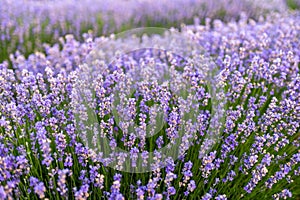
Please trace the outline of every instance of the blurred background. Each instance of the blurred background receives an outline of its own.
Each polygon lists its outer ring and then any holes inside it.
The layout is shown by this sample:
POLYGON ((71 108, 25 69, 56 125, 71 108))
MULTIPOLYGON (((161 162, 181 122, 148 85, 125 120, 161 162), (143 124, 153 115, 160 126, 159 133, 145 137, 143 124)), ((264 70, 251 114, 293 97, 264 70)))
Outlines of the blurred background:
POLYGON ((78 40, 83 40, 86 34, 92 35, 93 37, 115 33, 138 27, 162 27, 166 28, 175 27, 179 27, 183 24, 203 24, 208 23, 208 19, 219 19, 225 21, 238 20, 243 16, 257 20, 271 12, 285 13, 288 12, 295 12, 300 6, 300 0, 214 0, 210 1, 204 0, 162 0, 158 1, 148 0, 77 0, 67 0, 63 1, 53 0, 0 0, 0 61, 9 60, 9 55, 13 52, 20 52, 26 56, 36 51, 43 51, 43 44, 53 44, 59 41, 59 38, 67 34, 72 34, 78 40))

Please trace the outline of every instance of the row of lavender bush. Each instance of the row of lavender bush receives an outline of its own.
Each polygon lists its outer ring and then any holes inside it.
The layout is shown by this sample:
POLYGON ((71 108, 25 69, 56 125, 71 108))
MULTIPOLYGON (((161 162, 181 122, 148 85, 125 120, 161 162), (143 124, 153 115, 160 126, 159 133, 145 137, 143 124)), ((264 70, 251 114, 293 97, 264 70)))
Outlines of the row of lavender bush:
POLYGON ((73 0, 62 1, 50 0, 43 1, 23 0, 18 1, 6 0, 1 0, 0 13, 0 62, 8 58, 9 54, 18 50, 28 55, 37 50, 41 50, 43 43, 53 43, 58 42, 59 37, 66 34, 73 34, 76 39, 81 39, 82 34, 92 29, 94 36, 99 35, 122 31, 131 28, 145 26, 160 26, 164 27, 177 26, 183 23, 192 23, 195 17, 202 21, 207 17, 229 20, 238 18, 241 12, 245 12, 249 17, 258 18, 259 16, 271 11, 284 11, 287 7, 285 1, 281 0, 249 1, 251 0, 234 0, 230 1, 224 0, 211 1, 199 0, 186 0, 188 1, 176 0, 171 1, 165 0, 154 2, 150 0, 128 1, 109 1, 95 0, 97 1, 85 0, 80 2, 73 0))
MULTIPOLYGON (((212 58, 221 74, 216 77, 217 85, 223 87, 225 120, 219 140, 207 152, 202 149, 212 141, 207 138, 212 111, 210 95, 206 89, 203 70, 187 65, 179 66, 182 60, 178 57, 173 57, 170 66, 175 76, 190 83, 190 90, 196 93, 197 101, 187 102, 190 100, 176 97, 175 92, 177 85, 173 88, 157 85, 153 79, 145 79, 137 90, 137 94, 128 100, 124 110, 120 110, 131 120, 136 120, 140 133, 145 133, 146 125, 154 109, 150 98, 162 106, 167 123, 157 136, 146 140, 120 130, 112 111, 112 92, 116 83, 125 83, 135 77, 124 80, 129 69, 142 66, 146 69, 153 67, 152 53, 148 51, 144 52, 144 59, 136 60, 129 57, 119 63, 109 65, 104 58, 113 56, 121 45, 119 40, 113 37, 102 37, 94 38, 91 33, 84 34, 84 42, 79 42, 75 37, 80 35, 81 23, 85 20, 92 23, 95 30, 100 29, 99 24, 88 17, 94 16, 84 11, 68 15, 63 14, 64 18, 59 15, 65 9, 59 10, 56 15, 56 5, 35 7, 30 4, 23 7, 17 3, 8 13, 7 17, 1 17, 1 26, 6 34, 2 35, 2 41, 21 42, 22 37, 28 46, 28 30, 40 33, 39 26, 33 26, 27 20, 38 25, 51 16, 42 31, 56 34, 60 42, 43 46, 44 51, 32 54, 27 58, 19 51, 10 56, 11 65, 5 61, 0 66, 0 199, 88 199, 98 199, 102 197, 110 199, 251 199, 273 199, 299 198, 300 192, 299 182, 300 168, 299 132, 300 128, 300 77, 299 73, 300 41, 300 16, 270 15, 258 22, 247 18, 242 18, 236 22, 224 23, 220 20, 208 21, 204 25, 188 26, 179 33, 183 36, 190 35, 194 43, 204 48, 204 56, 212 58), (87 67, 93 70, 94 83, 89 86, 95 89, 95 102, 91 106, 96 112, 101 131, 101 136, 108 139, 111 147, 120 146, 128 151, 132 167, 136 166, 137 153, 141 153, 145 161, 149 153, 154 152, 156 162, 151 166, 152 172, 132 174, 122 171, 122 162, 126 159, 122 153, 111 155, 119 161, 119 170, 107 167, 113 158, 103 159, 101 152, 97 154, 82 143, 80 128, 76 122, 76 114, 85 114, 85 104, 73 106, 76 84, 87 67), (183 153, 179 160, 163 157, 158 150, 178 138, 178 127, 183 121, 183 113, 190 112, 188 104, 200 110, 195 121, 184 124, 190 129, 178 144, 183 153), (97 46, 98 58, 89 63, 87 58, 97 46), (68 31, 69 22, 76 27, 73 35, 60 36, 68 31), (36 8, 39 15, 23 15, 28 8, 36 8), (10 20, 10 15, 15 12, 24 20, 10 20), (54 8, 54 13, 42 14, 54 8), (109 42, 107 46, 103 46, 103 41, 109 42), (61 27, 57 29, 57 21, 61 27), (167 165, 162 168, 163 161, 167 165)), ((160 21, 169 16, 164 16, 165 11, 160 11, 161 15, 151 14, 144 5, 145 12, 154 20, 160 21)), ((177 22, 183 18, 193 17, 195 13, 189 16, 186 10, 170 19, 177 22)), ((117 15, 115 24, 118 28, 130 18, 117 15)), ((187 50, 185 57, 196 61, 199 55, 187 50)), ((140 48, 134 39, 127 39, 125 45, 140 48)), ((142 73, 157 78, 158 74, 153 69, 142 73)), ((141 22, 140 10, 133 11, 134 19, 141 22)), ((167 37, 161 36, 162 44, 170 43, 167 37)), ((40 37, 30 39, 32 43, 39 44, 40 37)), ((236 7, 227 8, 227 13, 239 8, 236 1, 236 7)), ((102 32, 107 23, 104 14, 102 32)), ((165 66, 158 61, 154 60, 160 68, 165 66)), ((13 47, 6 43, 5 48, 13 47)), ((97 10, 101 7, 91 6, 97 10)), ((115 9, 121 9, 118 4, 115 9)))

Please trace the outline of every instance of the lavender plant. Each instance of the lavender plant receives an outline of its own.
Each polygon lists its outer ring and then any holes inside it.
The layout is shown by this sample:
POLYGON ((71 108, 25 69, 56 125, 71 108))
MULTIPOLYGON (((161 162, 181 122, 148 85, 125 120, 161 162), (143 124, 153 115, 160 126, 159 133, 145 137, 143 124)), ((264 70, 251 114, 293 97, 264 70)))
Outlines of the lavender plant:
POLYGON ((132 38, 121 41, 115 35, 95 38, 90 33, 84 34, 84 42, 78 42, 72 34, 60 39, 60 43, 44 46, 45 52, 36 52, 27 58, 19 52, 10 55, 11 66, 6 62, 0 63, 0 199, 192 199, 298 199, 300 195, 300 152, 299 148, 300 106, 300 78, 299 69, 300 24, 299 16, 270 15, 264 20, 256 21, 242 17, 239 21, 226 23, 219 20, 207 21, 205 25, 185 26, 178 35, 184 40, 188 38, 193 42, 181 46, 168 35, 155 36, 161 46, 150 49, 140 48, 154 40, 148 37, 132 38), (213 102, 215 93, 218 100, 223 96, 224 121, 219 122, 213 117, 219 106, 213 102), (221 129, 218 140, 213 143, 210 138, 212 124, 221 129), (162 154, 159 150, 175 143, 175 148, 169 151, 176 153, 176 158, 162 154), (215 85, 207 85, 206 73, 215 72, 215 85), (127 170, 148 166, 148 172, 134 173, 127 170), (129 48, 138 50, 125 54, 117 50, 129 48), (173 45, 173 54, 164 49, 167 45, 173 45), (168 84, 163 81, 168 74, 173 77, 168 84), (124 150, 116 153, 105 151, 117 148, 124 150), (219 92, 211 93, 213 87, 223 89, 219 92), (202 59, 209 58, 213 60, 213 65, 202 59), (194 51, 195 46, 205 50, 200 52, 194 51), (161 115, 165 123, 159 124, 161 115), (184 132, 179 128, 184 125, 184 132))
POLYGON ((133 1, 110 1, 96 0, 98 1, 85 0, 80 2, 73 0, 60 1, 54 0, 44 0, 40 1, 26 0, 15 1, 7 0, 1 0, 0 13, 0 52, 0 62, 9 59, 9 54, 19 50, 27 56, 36 51, 42 51, 44 43, 54 44, 58 42, 60 36, 68 34, 73 34, 77 40, 82 40, 82 34, 91 31, 94 36, 104 35, 129 29, 144 26, 160 26, 165 27, 178 26, 183 23, 193 23, 194 16, 198 24, 207 17, 228 20, 239 18, 240 12, 245 12, 249 17, 257 18, 267 12, 276 11, 283 12, 286 8, 286 3, 282 0, 270 0, 253 2, 248 0, 235 0, 230 2, 222 0, 213 1, 197 0, 173 0, 172 2, 165 0, 155 2, 147 0, 133 1))

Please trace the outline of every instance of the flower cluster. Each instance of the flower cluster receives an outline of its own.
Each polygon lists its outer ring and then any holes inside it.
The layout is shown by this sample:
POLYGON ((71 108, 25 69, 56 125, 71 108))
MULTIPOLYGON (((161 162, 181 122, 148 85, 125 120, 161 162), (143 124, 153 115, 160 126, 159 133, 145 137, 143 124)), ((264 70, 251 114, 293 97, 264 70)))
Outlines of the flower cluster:
MULTIPOLYGON (((0 10, 0 63, 4 60, 8 59, 9 54, 17 50, 27 55, 38 50, 42 50, 45 43, 51 43, 60 41, 60 36, 70 33, 74 35, 77 39, 82 39, 82 34, 88 32, 94 35, 107 34, 117 31, 122 31, 129 28, 144 26, 170 26, 179 25, 184 21, 189 21, 191 24, 195 17, 195 22, 198 23, 207 17, 231 19, 239 17, 241 11, 245 12, 252 17, 256 17, 270 11, 285 11, 287 6, 284 0, 273 0, 266 2, 253 2, 246 0, 234 0, 229 2, 225 0, 210 1, 200 0, 174 0, 171 2, 167 0, 163 0, 155 2, 147 0, 141 0, 137 1, 131 0, 127 1, 91 0, 78 1, 74 0, 59 1, 55 0, 47 1, 19 0, 21 1, 2 0, 0 10)), ((84 34, 84 38, 89 34, 84 34)))
MULTIPOLYGON (((299 197, 300 165, 300 67, 300 19, 298 15, 288 16, 275 14, 256 21, 242 16, 239 21, 226 23, 219 20, 208 21, 203 25, 184 26, 175 38, 169 34, 153 37, 160 40, 161 49, 142 49, 143 44, 153 44, 152 37, 131 37, 122 42, 112 35, 108 37, 95 37, 87 32, 82 43, 72 35, 67 35, 58 43, 44 46, 44 52, 37 52, 27 57, 19 52, 10 55, 10 62, 0 63, 0 199, 45 199, 98 199, 102 197, 109 199, 147 199, 151 200, 166 199, 238 199, 244 197, 248 199, 267 198, 281 199, 299 197), (173 54, 166 50, 170 45, 174 50, 182 40, 192 41, 173 54), (204 60, 194 48, 195 44, 203 49, 201 53, 206 57, 211 58, 215 65, 204 60), (139 49, 124 55, 116 50, 139 49), (152 169, 142 173, 135 173, 141 168, 152 169), (212 71, 217 71, 216 76, 206 76, 212 71), (211 84, 207 83, 207 77, 213 79, 211 84)), ((50 25, 47 29, 53 30, 50 25)))

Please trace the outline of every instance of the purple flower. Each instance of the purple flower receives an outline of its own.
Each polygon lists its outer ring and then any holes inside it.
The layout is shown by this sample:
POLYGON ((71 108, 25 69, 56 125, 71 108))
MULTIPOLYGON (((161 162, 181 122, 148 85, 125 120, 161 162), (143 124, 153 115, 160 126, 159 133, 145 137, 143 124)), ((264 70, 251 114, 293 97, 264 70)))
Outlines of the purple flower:
POLYGON ((71 155, 69 155, 65 158, 64 165, 66 167, 72 167, 73 165, 73 160, 71 155))
POLYGON ((0 186, 0 199, 6 199, 7 195, 3 187, 4 186, 0 186))
POLYGON ((213 198, 211 194, 207 193, 203 196, 202 196, 201 200, 209 200, 213 198))
POLYGON ((131 149, 130 152, 130 157, 132 162, 131 163, 132 167, 136 167, 136 162, 138 158, 138 155, 139 151, 137 147, 135 147, 131 149))
POLYGON ((192 171, 191 171, 193 164, 191 161, 189 161, 185 163, 184 166, 183 170, 182 171, 183 176, 184 174, 183 179, 183 185, 185 185, 190 179, 193 175, 192 171))
POLYGON ((293 197, 292 196, 292 192, 291 194, 290 190, 286 189, 283 189, 282 191, 273 195, 272 194, 273 199, 285 199, 293 197))
POLYGON ((144 199, 144 198, 145 190, 144 192, 143 188, 139 187, 136 189, 136 194, 138 199, 144 199))
POLYGON ((163 136, 159 136, 156 141, 156 143, 159 149, 162 148, 163 143, 164 145, 163 136))
POLYGON ((45 197, 46 187, 45 187, 43 182, 39 182, 38 184, 34 186, 34 191, 37 195, 38 193, 39 198, 43 199, 45 197))
POLYGON ((192 180, 188 183, 187 190, 184 192, 185 196, 188 196, 189 193, 193 192, 196 188, 197 187, 195 182, 196 181, 192 180))
POLYGON ((171 195, 175 195, 176 193, 176 189, 173 187, 168 187, 168 189, 167 194, 171 196, 171 195))
POLYGON ((46 165, 49 169, 51 162, 52 164, 53 158, 51 156, 51 151, 50 144, 51 140, 47 137, 47 132, 45 128, 40 121, 36 123, 37 137, 38 141, 42 152, 43 152, 42 157, 43 155, 43 159, 42 164, 46 165))
POLYGON ((75 192, 75 198, 76 200, 87 199, 89 196, 89 185, 85 184, 86 185, 82 185, 79 190, 75 192))
POLYGON ((45 187, 43 182, 41 182, 36 178, 31 176, 29 179, 30 185, 30 186, 34 188, 34 192, 39 196, 39 198, 43 199, 45 197, 46 187, 45 187))
POLYGON ((57 183, 58 187, 57 190, 60 194, 60 195, 65 197, 67 196, 68 188, 66 184, 66 180, 68 173, 70 176, 70 170, 66 169, 62 169, 64 170, 58 170, 57 175, 58 173, 58 178, 57 183))
POLYGON ((121 193, 120 192, 121 183, 120 183, 122 175, 121 174, 118 174, 114 175, 114 181, 112 187, 111 185, 111 190, 109 198, 111 200, 116 199, 120 200, 124 200, 125 199, 121 193))

